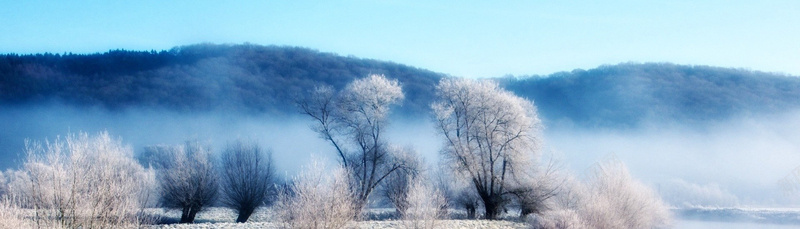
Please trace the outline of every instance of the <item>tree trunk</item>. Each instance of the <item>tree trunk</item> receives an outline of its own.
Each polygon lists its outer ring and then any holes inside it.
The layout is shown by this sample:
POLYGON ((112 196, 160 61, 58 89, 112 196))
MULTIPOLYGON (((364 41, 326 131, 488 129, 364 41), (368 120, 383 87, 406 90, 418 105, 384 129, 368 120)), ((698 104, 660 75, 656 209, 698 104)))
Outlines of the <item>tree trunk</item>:
POLYGON ((247 221, 254 211, 254 209, 244 209, 240 211, 237 218, 236 221, 238 223, 243 223, 247 221))
POLYGON ((475 219, 476 211, 476 207, 473 205, 468 205, 464 208, 466 208, 467 214, 467 218, 470 219, 475 219))
POLYGON ((193 219, 190 219, 189 214, 190 216, 191 207, 185 207, 182 209, 181 220, 180 218, 180 223, 192 223, 193 221, 193 219))
POLYGON ((187 206, 182 209, 182 213, 180 223, 194 223, 195 217, 198 212, 200 208, 198 207, 187 206))
POLYGON ((485 214, 484 218, 487 219, 494 220, 492 219, 497 219, 502 208, 501 198, 490 196, 489 196, 485 198, 482 198, 484 203, 485 210, 485 214))

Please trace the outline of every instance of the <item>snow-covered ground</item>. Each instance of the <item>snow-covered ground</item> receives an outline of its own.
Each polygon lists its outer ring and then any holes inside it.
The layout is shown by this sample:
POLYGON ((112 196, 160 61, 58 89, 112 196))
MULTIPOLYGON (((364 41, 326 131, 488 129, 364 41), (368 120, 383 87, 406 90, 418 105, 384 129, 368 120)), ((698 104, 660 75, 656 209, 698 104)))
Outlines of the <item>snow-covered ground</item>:
MULTIPOLYGON (((684 209, 673 209, 675 220, 673 224, 673 228, 730 228, 734 229, 745 228, 800 228, 800 209, 794 208, 787 209, 775 208, 686 208, 684 209)), ((281 225, 276 223, 272 213, 269 209, 259 209, 250 219, 248 223, 234 223, 235 214, 231 209, 213 207, 198 214, 195 224, 177 224, 179 217, 179 211, 167 211, 160 209, 149 209, 150 214, 161 215, 163 224, 151 226, 150 228, 281 228, 281 225)), ((442 220, 439 225, 443 228, 474 228, 519 229, 528 227, 525 223, 509 220, 490 221, 486 220, 442 220)), ((367 214, 364 221, 354 222, 350 228, 402 228, 404 222, 392 219, 392 209, 371 209, 367 214)), ((459 212, 455 210, 453 218, 461 218, 459 212)))
MULTIPOLYGON (((148 212, 161 216, 163 224, 151 226, 150 228, 162 228, 166 229, 179 228, 240 228, 244 229, 255 228, 281 228, 280 224, 276 223, 272 213, 269 209, 261 209, 257 210, 247 223, 235 223, 236 214, 231 209, 212 207, 198 213, 194 224, 177 224, 180 216, 180 211, 167 211, 160 209, 148 209, 148 212)), ((498 221, 484 220, 441 220, 439 224, 441 228, 478 228, 501 229, 520 229, 529 227, 525 223, 503 220, 498 221)), ((371 209, 365 218, 369 220, 354 222, 351 228, 374 228, 378 229, 399 228, 403 228, 403 221, 387 219, 392 212, 386 209, 371 209)))

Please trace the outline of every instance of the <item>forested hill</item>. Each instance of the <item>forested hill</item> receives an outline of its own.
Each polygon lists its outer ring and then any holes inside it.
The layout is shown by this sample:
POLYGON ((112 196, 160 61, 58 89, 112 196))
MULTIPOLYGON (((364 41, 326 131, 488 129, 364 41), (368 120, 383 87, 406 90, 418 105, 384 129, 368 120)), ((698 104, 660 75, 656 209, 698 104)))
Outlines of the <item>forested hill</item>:
POLYGON ((570 72, 560 72, 546 76, 506 77, 498 80, 507 88, 522 96, 534 99, 542 115, 552 121, 567 121, 581 126, 596 127, 636 127, 644 121, 666 122, 688 124, 696 124, 712 120, 722 120, 738 115, 753 115, 794 110, 800 108, 800 77, 738 69, 701 66, 689 66, 664 63, 654 63, 640 64, 627 63, 618 65, 604 66, 588 70, 577 69, 570 72))
MULTIPOLYGON (((204 44, 178 47, 167 51, 151 52, 117 50, 99 54, 80 55, 66 54, 0 55, 0 106, 23 106, 42 103, 57 102, 73 106, 101 107, 114 111, 143 107, 185 111, 229 110, 235 112, 278 114, 294 114, 293 98, 318 84, 327 84, 340 88, 355 78, 363 77, 371 73, 382 74, 401 81, 407 97, 398 114, 428 116, 428 105, 433 97, 435 84, 446 75, 399 64, 319 52, 303 48, 249 45, 219 45, 204 44)), ((698 122, 721 119, 744 113, 773 112, 800 108, 800 78, 738 69, 662 64, 621 64, 591 69, 557 73, 545 76, 506 77, 496 79, 505 87, 524 97, 534 100, 545 120, 591 127, 631 127, 651 118, 673 122, 698 122)))
POLYGON ((318 84, 327 84, 340 88, 354 79, 372 74, 383 74, 401 81, 406 95, 406 102, 402 105, 404 113, 425 112, 431 97, 431 92, 442 74, 398 64, 325 53, 303 48, 249 45, 222 45, 202 44, 174 48, 168 51, 150 52, 115 50, 100 54, 79 55, 67 54, 5 55, 0 58, 0 103, 7 105, 21 105, 43 102, 57 102, 80 106, 99 106, 112 110, 123 110, 128 108, 151 107, 164 108, 181 111, 204 111, 224 109, 233 111, 278 114, 292 114, 296 112, 293 98, 318 84))

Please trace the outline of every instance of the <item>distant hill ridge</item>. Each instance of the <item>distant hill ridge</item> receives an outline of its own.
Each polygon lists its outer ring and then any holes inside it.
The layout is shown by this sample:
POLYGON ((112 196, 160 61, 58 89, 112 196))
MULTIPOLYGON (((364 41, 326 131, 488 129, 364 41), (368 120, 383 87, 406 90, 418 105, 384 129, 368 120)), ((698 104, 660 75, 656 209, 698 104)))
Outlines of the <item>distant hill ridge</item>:
POLYGON ((800 78, 792 76, 739 69, 699 66, 678 65, 667 63, 625 63, 616 65, 607 65, 588 70, 577 69, 570 72, 559 72, 547 76, 507 77, 500 80, 505 87, 522 96, 534 99, 543 116, 552 120, 562 120, 584 126, 622 126, 635 127, 645 120, 682 123, 695 123, 713 120, 720 120, 737 115, 763 114, 793 110, 800 108, 800 78))
MULTIPOLYGON (((37 54, 27 55, 7 54, 0 56, 0 106, 20 106, 55 101, 76 106, 99 106, 112 110, 151 107, 183 111, 231 110, 241 112, 286 115, 295 114, 292 98, 320 83, 340 88, 352 80, 373 73, 401 80, 407 99, 398 110, 403 115, 428 115, 428 105, 433 98, 435 85, 445 74, 389 62, 349 57, 302 48, 277 46, 201 44, 177 47, 167 51, 137 51, 115 50, 104 53, 79 55, 73 54, 37 54)), ((628 63, 568 72, 560 72, 545 76, 505 77, 496 79, 501 85, 522 96, 534 100, 546 121, 568 122, 584 126, 635 126, 647 119, 656 118, 679 122, 713 120, 744 113, 772 112, 800 108, 800 78, 769 73, 737 69, 655 63, 639 64, 628 63)))

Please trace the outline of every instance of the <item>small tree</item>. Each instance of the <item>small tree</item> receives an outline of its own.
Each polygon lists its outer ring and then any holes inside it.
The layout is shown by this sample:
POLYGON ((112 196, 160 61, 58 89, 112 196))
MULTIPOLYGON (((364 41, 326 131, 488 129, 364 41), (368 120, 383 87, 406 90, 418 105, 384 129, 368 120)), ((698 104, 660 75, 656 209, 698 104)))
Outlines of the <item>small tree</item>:
POLYGON ((397 212, 398 216, 403 216, 408 205, 406 196, 407 196, 411 182, 419 176, 423 169, 423 164, 418 155, 414 152, 412 148, 394 148, 395 151, 400 151, 394 155, 396 155, 396 160, 405 165, 404 167, 389 175, 380 187, 379 194, 386 200, 394 206, 397 212))
POLYGON ((239 141, 228 145, 221 155, 222 183, 222 204, 236 211, 238 215, 236 222, 246 222, 256 208, 263 205, 270 204, 274 199, 275 192, 274 187, 275 181, 273 163, 270 152, 266 152, 254 143, 245 143, 239 141))
POLYGON ((196 215, 199 212, 206 206, 214 201, 217 196, 219 187, 217 175, 214 172, 214 167, 210 159, 210 150, 196 142, 187 142, 186 145, 164 148, 159 152, 167 152, 164 158, 164 168, 159 170, 160 202, 164 207, 181 209, 181 218, 180 223, 193 223, 196 215))
POLYGON ((485 210, 485 218, 495 219, 513 195, 511 189, 520 186, 520 182, 528 179, 529 169, 534 168, 533 159, 537 156, 540 121, 532 102, 514 95, 500 88, 495 82, 453 78, 441 79, 437 89, 437 100, 431 105, 434 111, 436 124, 444 138, 445 146, 442 151, 445 159, 462 179, 467 180, 481 199, 485 210))

